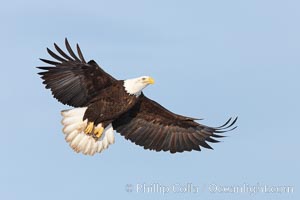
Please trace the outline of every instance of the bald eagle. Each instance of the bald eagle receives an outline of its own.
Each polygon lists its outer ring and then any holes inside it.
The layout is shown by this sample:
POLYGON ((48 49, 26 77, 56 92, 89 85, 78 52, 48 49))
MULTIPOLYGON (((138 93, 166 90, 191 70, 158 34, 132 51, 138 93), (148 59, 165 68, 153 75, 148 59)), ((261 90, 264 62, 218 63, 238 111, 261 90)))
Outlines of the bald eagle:
POLYGON ((86 62, 80 48, 77 43, 77 56, 73 51, 67 39, 65 39, 65 45, 69 54, 65 53, 59 46, 54 43, 54 47, 60 55, 47 48, 48 53, 56 60, 39 59, 51 66, 36 67, 44 71, 38 73, 44 81, 45 87, 51 90, 52 95, 60 102, 75 108, 61 111, 63 128, 66 141, 75 152, 87 155, 93 155, 101 152, 115 142, 114 133, 115 130, 127 139, 138 145, 142 146, 146 149, 158 151, 168 151, 172 153, 196 150, 201 151, 200 147, 213 149, 207 142, 216 143, 216 138, 225 137, 219 134, 235 129, 234 125, 238 119, 230 118, 226 123, 218 127, 210 127, 196 122, 197 119, 176 114, 171 112, 156 102, 148 98, 143 94, 142 90, 149 85, 154 83, 154 79, 148 76, 144 76, 125 80, 118 80, 107 73, 93 60, 86 62))

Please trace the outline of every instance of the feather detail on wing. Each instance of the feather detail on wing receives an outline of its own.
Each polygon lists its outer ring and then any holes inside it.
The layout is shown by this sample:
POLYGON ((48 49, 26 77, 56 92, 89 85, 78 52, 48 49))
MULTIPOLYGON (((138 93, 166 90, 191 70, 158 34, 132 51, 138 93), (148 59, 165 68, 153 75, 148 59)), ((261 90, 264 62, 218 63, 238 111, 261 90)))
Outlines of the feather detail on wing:
POLYGON ((77 43, 76 47, 78 56, 73 52, 67 39, 65 39, 65 44, 69 55, 64 52, 58 45, 54 43, 55 48, 59 54, 59 55, 47 48, 48 54, 56 60, 54 61, 43 59, 39 59, 42 61, 53 66, 36 67, 45 71, 43 71, 38 73, 44 81, 43 82, 46 86, 46 88, 51 90, 54 97, 60 102, 71 106, 78 107, 86 106, 92 98, 96 96, 101 90, 111 85, 111 84, 117 80, 100 68, 100 66, 96 62, 92 60, 86 63, 82 53, 77 43))
POLYGON ((195 150, 200 151, 200 147, 212 149, 212 148, 207 142, 215 143, 220 142, 215 139, 217 138, 225 137, 217 134, 231 131, 237 127, 233 127, 238 118, 233 119, 231 118, 223 125, 219 127, 211 127, 200 124, 194 121, 196 119, 175 114, 169 111, 154 101, 149 99, 143 95, 138 103, 129 111, 113 122, 113 127, 122 135, 136 144, 142 146, 146 149, 158 151, 169 151, 172 153, 195 150))

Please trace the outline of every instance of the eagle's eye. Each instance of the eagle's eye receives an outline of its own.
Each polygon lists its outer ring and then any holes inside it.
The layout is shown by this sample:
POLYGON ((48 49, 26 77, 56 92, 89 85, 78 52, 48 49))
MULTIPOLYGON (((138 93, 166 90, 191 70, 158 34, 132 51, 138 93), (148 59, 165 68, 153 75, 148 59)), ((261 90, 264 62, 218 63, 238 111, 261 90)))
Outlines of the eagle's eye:
POLYGON ((142 78, 142 80, 146 80, 146 78, 142 78))

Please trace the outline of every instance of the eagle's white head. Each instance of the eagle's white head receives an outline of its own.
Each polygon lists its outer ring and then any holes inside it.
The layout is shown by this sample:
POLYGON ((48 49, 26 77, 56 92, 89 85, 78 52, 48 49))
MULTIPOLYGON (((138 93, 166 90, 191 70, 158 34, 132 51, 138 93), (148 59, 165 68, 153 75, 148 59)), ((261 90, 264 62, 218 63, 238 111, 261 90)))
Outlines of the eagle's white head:
POLYGON ((128 94, 139 96, 144 88, 150 84, 154 84, 154 79, 148 76, 141 76, 141 77, 130 79, 125 80, 124 83, 124 87, 127 93, 130 93, 128 94))

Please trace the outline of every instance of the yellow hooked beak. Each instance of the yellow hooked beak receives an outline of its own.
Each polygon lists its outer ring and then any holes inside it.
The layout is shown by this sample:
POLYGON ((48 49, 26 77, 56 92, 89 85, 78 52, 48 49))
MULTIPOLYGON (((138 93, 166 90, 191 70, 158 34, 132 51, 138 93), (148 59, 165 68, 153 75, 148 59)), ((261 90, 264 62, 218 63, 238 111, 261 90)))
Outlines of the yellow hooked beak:
POLYGON ((150 84, 154 84, 155 82, 153 78, 151 77, 150 77, 146 79, 146 83, 150 84))

